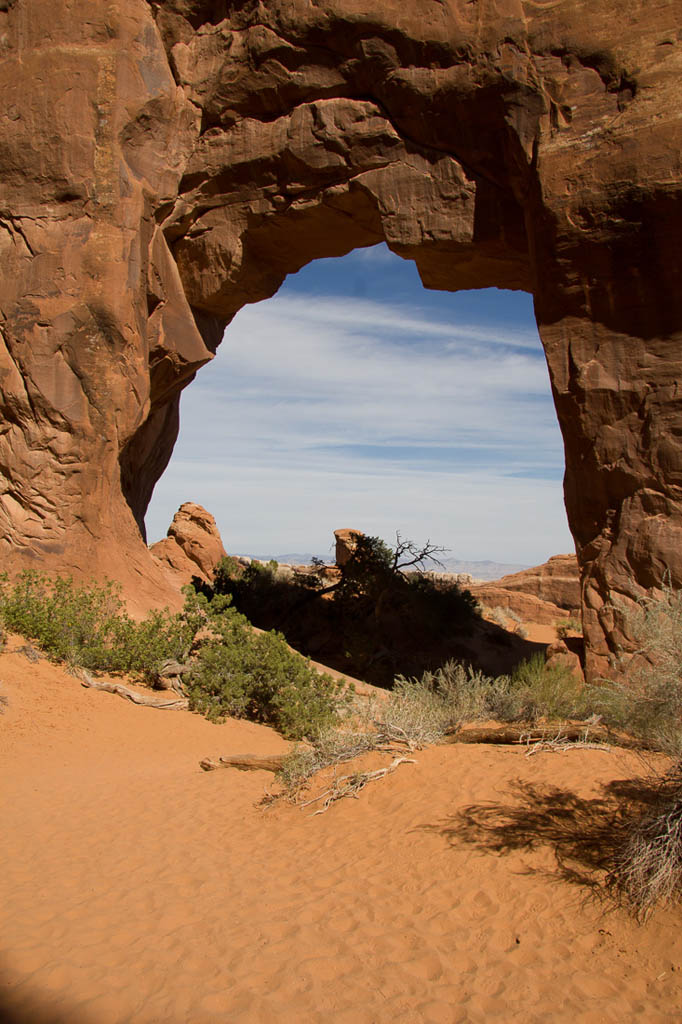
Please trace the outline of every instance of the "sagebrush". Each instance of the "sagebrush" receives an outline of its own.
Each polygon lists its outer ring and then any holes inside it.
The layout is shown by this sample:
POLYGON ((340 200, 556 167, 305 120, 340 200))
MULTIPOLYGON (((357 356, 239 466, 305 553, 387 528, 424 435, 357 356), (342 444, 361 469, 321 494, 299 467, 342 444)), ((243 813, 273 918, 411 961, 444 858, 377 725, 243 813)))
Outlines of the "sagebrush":
POLYGON ((643 597, 631 608, 616 607, 623 617, 625 631, 634 640, 636 650, 621 657, 617 679, 604 680, 600 686, 594 688, 593 698, 600 713, 609 724, 622 728, 641 741, 644 746, 663 751, 675 759, 682 760, 682 592, 675 590, 668 581, 659 593, 643 597))

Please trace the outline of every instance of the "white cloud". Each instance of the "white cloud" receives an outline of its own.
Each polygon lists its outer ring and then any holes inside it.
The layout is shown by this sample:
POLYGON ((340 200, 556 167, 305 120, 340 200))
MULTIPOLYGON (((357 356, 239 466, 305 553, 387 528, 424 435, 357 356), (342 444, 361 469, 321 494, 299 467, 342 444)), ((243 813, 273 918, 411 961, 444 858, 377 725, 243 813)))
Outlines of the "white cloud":
POLYGON ((557 550, 571 550, 562 501, 560 477, 564 458, 540 342, 535 332, 448 324, 428 317, 412 304, 403 308, 371 301, 280 294, 268 302, 244 308, 229 327, 218 355, 182 397, 182 430, 174 458, 158 487, 147 522, 151 540, 163 534, 177 506, 184 500, 200 501, 215 515, 228 549, 326 550, 334 527, 349 525, 391 538, 397 527, 405 535, 446 544, 461 558, 488 557, 503 561, 538 561, 557 550))

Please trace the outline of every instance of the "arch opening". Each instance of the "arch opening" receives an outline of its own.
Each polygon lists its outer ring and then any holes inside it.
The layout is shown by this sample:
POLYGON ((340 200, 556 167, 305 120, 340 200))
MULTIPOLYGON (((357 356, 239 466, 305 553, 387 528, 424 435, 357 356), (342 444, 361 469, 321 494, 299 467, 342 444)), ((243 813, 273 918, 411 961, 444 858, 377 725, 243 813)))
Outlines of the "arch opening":
POLYGON ((530 295, 494 289, 453 293, 423 289, 414 265, 380 245, 355 250, 343 258, 316 260, 288 278, 272 300, 244 307, 227 329, 217 357, 183 396, 182 429, 171 464, 157 487, 147 519, 150 542, 161 537, 181 499, 205 505, 215 516, 228 551, 259 556, 328 556, 333 528, 351 526, 391 541, 396 533, 441 544, 459 561, 498 563, 501 574, 572 548, 562 496, 563 449, 530 295))

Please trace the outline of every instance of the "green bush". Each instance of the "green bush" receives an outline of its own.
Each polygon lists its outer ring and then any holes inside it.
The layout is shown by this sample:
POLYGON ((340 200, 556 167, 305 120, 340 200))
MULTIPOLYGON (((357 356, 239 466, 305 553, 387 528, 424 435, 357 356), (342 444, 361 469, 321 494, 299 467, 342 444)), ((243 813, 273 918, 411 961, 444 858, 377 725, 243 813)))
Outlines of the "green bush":
POLYGON ((153 676, 161 662, 168 658, 184 658, 191 644, 198 624, 183 615, 171 615, 167 610, 151 612, 143 622, 136 622, 127 614, 114 583, 78 585, 70 578, 57 578, 50 580, 34 571, 25 571, 11 584, 6 574, 0 577, 0 619, 6 628, 33 640, 51 659, 94 670, 132 673, 148 678, 153 676))
POLYGON ((314 735, 321 729, 337 721, 344 706, 352 697, 352 690, 346 683, 318 673, 301 656, 290 650, 281 634, 274 632, 256 633, 245 617, 231 607, 229 596, 220 596, 203 603, 210 635, 200 646, 189 680, 188 693, 191 707, 215 722, 228 716, 258 719, 278 729, 287 737, 296 739, 314 735))
POLYGON ((231 597, 215 597, 212 602, 187 587, 185 607, 181 614, 153 611, 141 622, 136 622, 127 614, 114 583, 78 585, 70 578, 48 579, 35 572, 25 572, 11 584, 6 574, 0 577, 0 623, 35 642, 51 659, 93 670, 132 673, 149 679, 154 676, 162 662, 169 658, 186 659, 200 629, 204 635, 197 647, 189 685, 190 706, 215 721, 230 715, 265 721, 293 739, 311 735, 339 719, 340 713, 352 697, 352 689, 328 675, 319 675, 304 659, 289 649, 280 633, 256 633, 246 618, 230 606, 231 597))
POLYGON ((515 717, 520 720, 533 721, 543 718, 554 720, 573 719, 583 719, 590 716, 594 711, 591 693, 569 668, 561 665, 547 665, 543 653, 538 653, 518 665, 511 675, 509 689, 515 717))

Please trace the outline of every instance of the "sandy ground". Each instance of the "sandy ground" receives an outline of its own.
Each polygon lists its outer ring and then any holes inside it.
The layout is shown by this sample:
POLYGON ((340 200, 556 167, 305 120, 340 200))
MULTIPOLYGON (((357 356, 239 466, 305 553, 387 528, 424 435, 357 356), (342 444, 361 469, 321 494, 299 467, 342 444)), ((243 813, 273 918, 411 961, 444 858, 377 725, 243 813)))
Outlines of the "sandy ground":
POLYGON ((116 696, 86 690, 61 669, 11 653, 0 656, 0 691, 10 702, 0 718, 0 1018, 24 1024, 112 1024, 120 1022, 179 1024, 305 1022, 342 1024, 490 1022, 679 1022, 682 1018, 682 910, 661 911, 644 927, 592 899, 557 855, 573 850, 572 868, 590 857, 589 824, 598 820, 605 787, 642 769, 634 755, 586 750, 526 757, 521 749, 454 745, 417 752, 416 761, 318 817, 281 802, 267 809, 257 805, 272 777, 266 773, 200 772, 198 759, 230 752, 278 752, 287 745, 269 729, 242 722, 216 726, 188 713, 135 707, 116 696))

